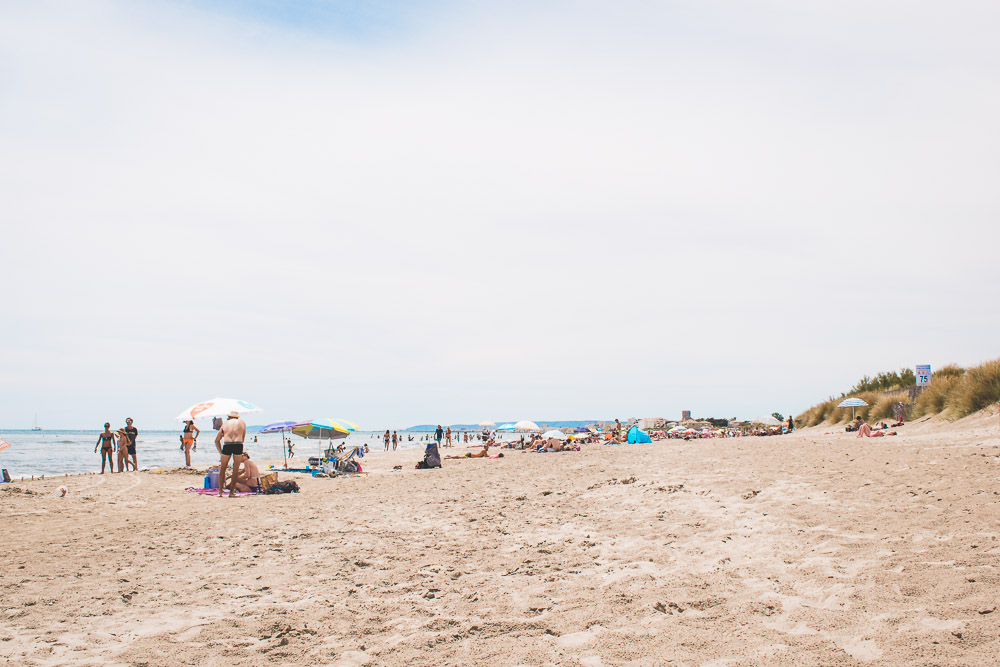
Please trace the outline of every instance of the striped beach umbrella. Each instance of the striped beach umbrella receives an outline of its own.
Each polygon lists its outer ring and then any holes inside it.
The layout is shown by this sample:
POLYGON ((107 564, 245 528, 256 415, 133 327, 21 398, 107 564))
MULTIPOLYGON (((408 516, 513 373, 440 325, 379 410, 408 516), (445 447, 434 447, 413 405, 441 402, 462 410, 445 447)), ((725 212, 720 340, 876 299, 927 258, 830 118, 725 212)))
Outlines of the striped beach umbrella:
POLYGON ((840 402, 837 407, 852 407, 852 421, 854 417, 856 407, 861 407, 868 406, 868 403, 861 398, 848 398, 840 402))

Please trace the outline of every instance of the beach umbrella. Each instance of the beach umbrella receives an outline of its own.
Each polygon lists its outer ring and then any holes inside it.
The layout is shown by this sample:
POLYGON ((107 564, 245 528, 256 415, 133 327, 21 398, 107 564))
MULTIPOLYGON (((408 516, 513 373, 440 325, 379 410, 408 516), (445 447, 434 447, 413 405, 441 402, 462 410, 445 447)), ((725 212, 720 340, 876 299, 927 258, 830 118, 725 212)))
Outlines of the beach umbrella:
POLYGON ((2 451, 9 448, 10 444, 1 438, 0 439, 0 451, 2 451))
POLYGON ((854 419, 856 407, 861 407, 868 406, 868 403, 863 400, 859 398, 847 398, 839 403, 837 407, 852 407, 852 420, 854 419))
POLYGON ((754 418, 749 421, 752 423, 759 424, 769 426, 780 426, 782 423, 771 415, 763 415, 754 418))
POLYGON ((284 433, 291 430, 298 423, 293 421, 281 421, 266 425, 260 429, 259 433, 272 433, 281 432, 282 436, 282 444, 285 466, 287 469, 287 450, 284 439, 284 433))
POLYGON ((496 426, 495 422, 489 421, 483 421, 478 424, 479 427, 486 428, 491 428, 496 426))
POLYGON ((531 421, 520 421, 514 424, 514 430, 525 431, 540 431, 541 429, 537 424, 531 421))
MULTIPOLYGON (((352 422, 341 419, 322 418, 296 424, 292 429, 292 433, 307 439, 330 440, 346 438, 350 432, 357 430, 358 426, 352 422)), ((322 450, 320 445, 320 455, 322 450)))
POLYGON ((543 433, 542 437, 547 439, 549 438, 553 438, 561 440, 564 440, 568 437, 562 431, 556 430, 551 430, 543 433))
POLYGON ((515 424, 511 423, 507 423, 499 426, 496 430, 501 431, 511 431, 515 430, 515 424))
POLYGON ((578 427, 573 431, 576 433, 589 433, 592 431, 586 427, 578 427))
POLYGON ((243 414, 261 412, 260 408, 249 402, 237 399, 216 397, 212 399, 198 403, 190 407, 175 418, 182 422, 187 420, 217 417, 222 417, 233 411, 243 414))

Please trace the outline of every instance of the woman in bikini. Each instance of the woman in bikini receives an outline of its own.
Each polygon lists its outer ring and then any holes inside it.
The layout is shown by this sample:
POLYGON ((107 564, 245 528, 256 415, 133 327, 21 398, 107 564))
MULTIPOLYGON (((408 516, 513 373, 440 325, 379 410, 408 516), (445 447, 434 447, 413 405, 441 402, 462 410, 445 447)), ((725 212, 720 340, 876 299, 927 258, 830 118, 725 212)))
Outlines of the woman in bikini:
POLYGON ((115 435, 119 444, 117 450, 118 472, 125 472, 129 463, 126 444, 128 440, 124 427, 117 429, 115 435))
POLYGON ((112 457, 116 442, 114 433, 110 431, 110 423, 105 423, 104 427, 104 431, 100 434, 94 451, 96 453, 99 446, 101 449, 101 455, 102 467, 101 474, 104 474, 106 465, 111 468, 111 472, 114 473, 114 463, 112 457))
POLYGON ((182 436, 182 448, 185 454, 185 468, 191 468, 191 452, 196 450, 197 445, 196 440, 201 431, 194 424, 194 420, 186 420, 182 436))

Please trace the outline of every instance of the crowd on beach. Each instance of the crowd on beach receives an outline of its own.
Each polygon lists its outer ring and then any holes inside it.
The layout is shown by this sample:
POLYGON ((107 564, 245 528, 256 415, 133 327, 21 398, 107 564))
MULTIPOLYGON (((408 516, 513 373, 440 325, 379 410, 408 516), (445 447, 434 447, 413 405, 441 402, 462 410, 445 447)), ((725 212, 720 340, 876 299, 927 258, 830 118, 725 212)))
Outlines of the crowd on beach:
MULTIPOLYGON (((613 423, 600 430, 592 427, 578 428, 572 434, 553 430, 543 435, 522 433, 518 439, 502 442, 498 430, 485 429, 481 432, 460 431, 439 425, 431 434, 418 436, 420 441, 427 441, 422 460, 415 466, 420 469, 441 468, 442 459, 502 458, 503 452, 491 455, 489 450, 514 450, 524 453, 543 453, 579 451, 583 444, 622 444, 633 441, 630 435, 638 426, 627 427, 616 418, 613 423), (463 454, 442 456, 439 449, 479 441, 481 449, 463 454)), ((218 488, 220 497, 228 484, 230 497, 238 491, 249 492, 258 490, 260 473, 245 448, 247 425, 234 410, 223 419, 216 418, 214 425, 216 431, 215 442, 220 458, 218 469, 218 488)), ((126 418, 124 426, 112 431, 110 422, 106 422, 95 446, 95 453, 100 449, 102 462, 101 473, 108 469, 114 474, 116 452, 118 473, 138 469, 136 446, 138 431, 131 418, 126 418)), ((749 427, 694 430, 690 428, 676 428, 669 430, 637 431, 646 438, 638 442, 678 439, 688 440, 706 437, 730 437, 780 435, 794 430, 794 420, 789 416, 779 427, 754 425, 749 427)), ((845 428, 848 432, 858 431, 858 437, 878 437, 897 434, 889 430, 903 425, 901 418, 890 426, 882 422, 872 426, 859 417, 845 428)), ((192 419, 186 419, 180 438, 186 469, 191 467, 191 453, 197 450, 197 441, 201 432, 192 419)), ((383 435, 384 451, 395 451, 404 439, 396 431, 386 430, 383 435)), ((294 458, 294 446, 291 439, 282 439, 288 459, 294 458)), ((327 451, 330 456, 342 454, 346 449, 343 444, 327 451)), ((358 453, 369 453, 368 445, 364 444, 358 453)), ((408 442, 414 441, 414 434, 404 434, 408 442)))

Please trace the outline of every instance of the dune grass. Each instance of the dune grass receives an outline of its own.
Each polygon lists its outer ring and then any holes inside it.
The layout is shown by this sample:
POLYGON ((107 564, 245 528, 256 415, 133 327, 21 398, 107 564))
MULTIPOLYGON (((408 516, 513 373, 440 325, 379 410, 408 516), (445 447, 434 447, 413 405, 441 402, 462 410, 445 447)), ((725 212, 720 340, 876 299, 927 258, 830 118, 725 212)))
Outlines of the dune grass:
POLYGON ((948 396, 946 404, 946 411, 951 415, 958 417, 966 416, 989 406, 995 405, 1000 399, 1000 358, 969 369, 961 376, 953 390, 948 396))
POLYGON ((851 408, 837 408, 838 404, 847 396, 860 398, 870 405, 856 409, 856 414, 867 420, 889 420, 895 417, 894 407, 898 401, 906 404, 910 419, 927 415, 941 415, 949 419, 958 419, 1000 402, 1000 358, 967 369, 951 363, 933 372, 930 384, 912 399, 910 393, 914 376, 909 369, 879 373, 873 378, 867 376, 857 383, 850 392, 842 394, 839 398, 832 397, 807 409, 795 418, 800 427, 816 426, 825 423, 840 424, 849 420, 852 413, 851 408))

